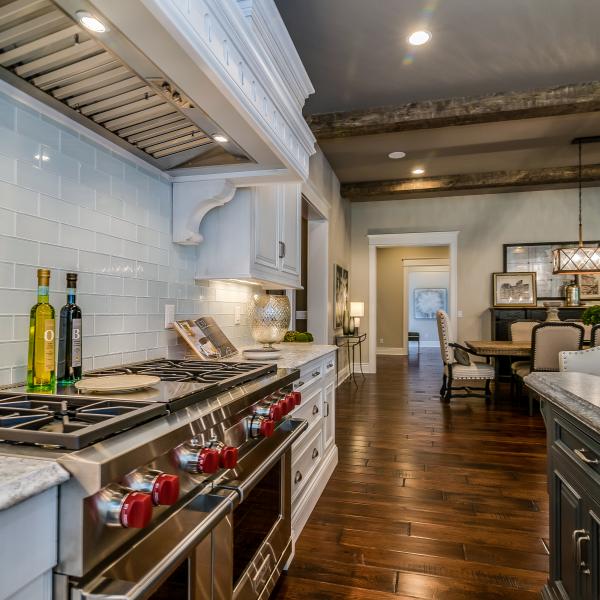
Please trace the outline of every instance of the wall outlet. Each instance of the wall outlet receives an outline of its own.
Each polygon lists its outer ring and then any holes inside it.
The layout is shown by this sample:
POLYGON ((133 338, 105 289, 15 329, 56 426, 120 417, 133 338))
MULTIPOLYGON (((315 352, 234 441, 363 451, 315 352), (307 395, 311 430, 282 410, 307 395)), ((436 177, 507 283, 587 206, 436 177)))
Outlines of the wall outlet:
POLYGON ((164 325, 166 329, 173 329, 173 322, 175 319, 175 305, 171 304, 165 304, 165 323, 164 325))
POLYGON ((463 312, 464 311, 460 310, 458 312, 457 310, 458 316, 459 318, 463 317, 463 312))
POLYGON ((379 341, 380 344, 383 344, 384 342, 384 338, 380 338, 379 341))
POLYGON ((240 325, 241 321, 241 307, 240 305, 236 305, 234 311, 234 324, 236 325, 240 325))

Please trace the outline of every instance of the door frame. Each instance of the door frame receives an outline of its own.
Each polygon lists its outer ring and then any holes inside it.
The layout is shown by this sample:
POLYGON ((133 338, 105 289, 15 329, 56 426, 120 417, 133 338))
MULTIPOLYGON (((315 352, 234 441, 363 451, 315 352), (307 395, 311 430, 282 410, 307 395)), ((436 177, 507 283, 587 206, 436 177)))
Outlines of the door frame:
POLYGON ((458 298, 458 282, 457 265, 458 239, 459 231, 438 231, 436 232, 373 234, 367 235, 369 250, 369 301, 368 310, 369 334, 368 338, 369 360, 365 370, 370 373, 376 373, 377 351, 377 248, 411 246, 449 246, 450 285, 449 292, 450 312, 449 316, 453 329, 457 332, 458 298))
MULTIPOLYGON (((410 317, 409 316, 410 306, 409 283, 409 274, 412 272, 439 272, 450 273, 449 259, 438 258, 440 259, 403 259, 403 312, 403 347, 408 354, 408 333, 410 317)), ((421 340, 420 345, 424 347, 439 347, 439 343, 428 343, 421 340)))

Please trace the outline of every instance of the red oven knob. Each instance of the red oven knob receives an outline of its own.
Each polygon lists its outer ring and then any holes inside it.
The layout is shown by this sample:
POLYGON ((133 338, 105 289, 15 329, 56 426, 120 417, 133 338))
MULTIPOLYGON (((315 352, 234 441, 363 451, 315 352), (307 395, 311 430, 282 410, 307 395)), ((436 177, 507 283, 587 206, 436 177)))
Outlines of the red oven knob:
POLYGON ((229 446, 225 446, 220 452, 220 466, 223 468, 230 469, 234 468, 237 464, 238 460, 238 448, 229 446))
POLYGON ((290 395, 294 397, 295 406, 299 406, 301 403, 302 399, 302 395, 300 391, 295 391, 290 393, 290 395))
POLYGON ((143 528, 151 521, 153 508, 151 496, 147 493, 141 492, 116 484, 110 484, 98 492, 95 499, 98 512, 105 525, 112 527, 143 528))
POLYGON ((185 444, 176 449, 178 463, 181 469, 190 473, 197 474, 203 473, 208 474, 215 473, 219 467, 219 453, 216 449, 185 444))
POLYGON ((291 412, 295 409, 296 405, 296 403, 295 399, 291 394, 287 394, 283 400, 281 401, 286 403, 287 408, 286 413, 287 414, 291 412))
POLYGON ((273 433, 275 428, 275 422, 271 419, 259 416, 254 416, 249 420, 248 433, 250 438, 270 437, 273 433))
POLYGON ((259 416, 262 416, 271 419, 275 421, 280 421, 284 413, 282 411, 282 407, 279 402, 275 402, 268 404, 263 404, 259 405, 254 409, 254 413, 259 416))
POLYGON ((128 528, 143 528, 149 524, 152 516, 152 501, 149 495, 139 492, 130 492, 125 497, 120 512, 120 521, 123 527, 128 528))
POLYGON ((179 498, 179 477, 175 475, 167 474, 157 470, 145 469, 134 471, 127 475, 124 480, 125 485, 135 491, 151 495, 153 505, 171 505, 176 503, 179 498))
POLYGON ((179 498, 180 488, 180 481, 178 476, 169 474, 162 473, 156 477, 153 487, 151 496, 153 503, 156 505, 164 505, 169 506, 175 504, 179 498))

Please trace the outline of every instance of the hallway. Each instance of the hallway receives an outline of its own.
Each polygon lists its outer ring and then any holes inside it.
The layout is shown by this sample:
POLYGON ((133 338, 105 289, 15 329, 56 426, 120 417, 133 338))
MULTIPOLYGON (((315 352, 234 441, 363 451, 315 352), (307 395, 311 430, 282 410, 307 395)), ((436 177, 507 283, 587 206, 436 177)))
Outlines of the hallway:
POLYGON ((502 396, 495 407, 487 408, 482 399, 455 399, 449 406, 439 402, 441 363, 438 350, 424 349, 419 357, 378 357, 378 373, 358 382, 358 388, 347 382, 338 389, 337 412, 337 441, 340 453, 339 464, 299 540, 291 568, 272 596, 272 600, 379 600, 405 598, 440 600, 536 600, 547 576, 548 498, 546 489, 545 430, 541 416, 527 417, 524 401, 519 405, 502 396))

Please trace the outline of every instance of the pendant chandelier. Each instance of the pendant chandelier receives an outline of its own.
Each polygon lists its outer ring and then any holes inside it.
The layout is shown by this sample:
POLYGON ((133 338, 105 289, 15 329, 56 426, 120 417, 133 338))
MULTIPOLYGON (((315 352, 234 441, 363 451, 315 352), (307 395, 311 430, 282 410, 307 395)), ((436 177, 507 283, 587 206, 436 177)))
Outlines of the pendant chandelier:
POLYGON ((582 211, 582 143, 599 141, 598 137, 592 138, 578 138, 572 142, 578 144, 578 174, 579 184, 578 188, 579 216, 579 241, 577 246, 567 247, 553 250, 553 274, 577 274, 600 273, 600 247, 596 246, 585 246, 583 242, 582 211))

